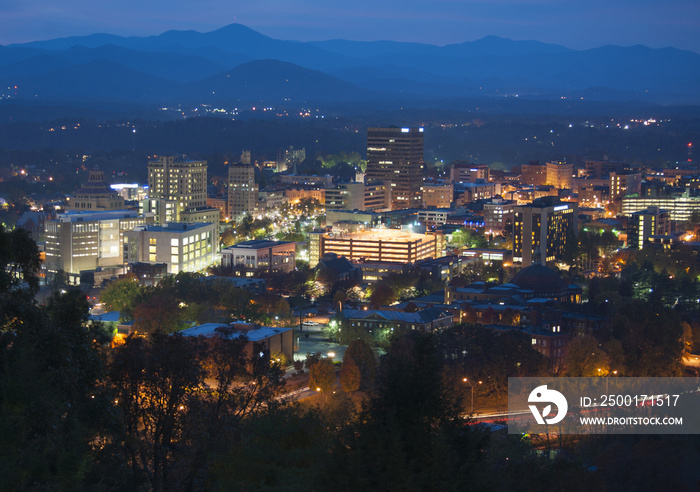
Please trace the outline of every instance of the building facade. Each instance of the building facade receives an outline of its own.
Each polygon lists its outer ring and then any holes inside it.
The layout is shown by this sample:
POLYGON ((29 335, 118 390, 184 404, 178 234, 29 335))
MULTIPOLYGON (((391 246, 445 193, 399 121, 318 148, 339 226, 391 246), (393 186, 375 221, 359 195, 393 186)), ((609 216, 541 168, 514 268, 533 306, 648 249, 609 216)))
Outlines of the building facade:
POLYGON ((83 211, 98 211, 121 210, 125 209, 125 199, 115 191, 110 188, 104 180, 104 172, 95 167, 89 171, 89 180, 78 190, 73 195, 66 198, 66 210, 83 211))
POLYGON ((173 223, 163 225, 141 226, 124 233, 123 246, 123 261, 127 263, 136 262, 152 264, 166 264, 168 273, 175 274, 182 272, 194 272, 203 270, 214 263, 219 243, 218 224, 210 223, 173 223))
POLYGON ((57 215, 56 219, 45 221, 46 261, 45 265, 48 279, 60 271, 66 272, 74 283, 78 281, 81 272, 124 267, 123 254, 123 235, 136 227, 154 223, 154 215, 138 216, 136 211, 119 210, 119 211, 85 212, 71 212, 57 215))
POLYGON ((651 207, 645 210, 632 213, 628 220, 628 226, 627 243, 628 247, 636 249, 643 249, 645 244, 650 236, 665 236, 671 233, 671 224, 668 211, 662 210, 655 207, 651 207))
POLYGON ((258 201, 258 188, 255 182, 255 167, 249 163, 240 163, 229 166, 228 193, 228 211, 232 220, 239 221, 246 215, 251 215, 255 212, 258 201))
POLYGON ((148 166, 148 173, 149 195, 148 199, 141 202, 141 208, 143 212, 153 212, 157 223, 176 222, 185 220, 181 215, 187 211, 192 213, 197 210, 207 210, 207 161, 193 161, 171 156, 162 156, 156 161, 149 161, 148 166))
POLYGON ((374 180, 391 181, 392 197, 392 210, 412 208, 420 208, 422 204, 422 192, 424 172, 423 128, 397 128, 368 128, 367 137, 367 165, 365 181, 370 182, 374 180))
POLYGON ((384 261, 404 263, 411 263, 436 256, 436 240, 435 236, 414 233, 393 229, 377 229, 373 230, 351 233, 325 233, 309 238, 310 258, 320 259, 325 253, 333 253, 354 262, 363 261, 384 261), (318 251, 311 250, 316 247, 318 251))
POLYGON ((423 191, 423 207, 444 208, 450 208, 453 200, 454 189, 452 184, 424 184, 423 191))
POLYGON ((509 200, 505 200, 501 198, 493 198, 489 203, 485 203, 483 207, 485 228, 487 231, 502 232, 506 229, 507 225, 512 227, 513 217, 513 212, 515 205, 515 201, 509 200))
POLYGON ((573 163, 567 163, 564 161, 553 161, 551 162, 547 162, 546 167, 546 172, 547 176, 546 180, 546 184, 561 189, 572 189, 573 171, 573 163))
POLYGON ((575 240, 578 230, 578 203, 563 203, 554 197, 545 197, 535 200, 528 205, 514 207, 513 244, 513 261, 520 263, 524 266, 535 264, 546 265, 547 262, 551 262, 562 258, 568 241, 575 240))
POLYGON ((351 183, 341 183, 333 188, 325 189, 325 206, 326 210, 364 210, 365 204, 365 187, 364 183, 353 182, 351 183))
POLYGON ((221 267, 235 269, 238 276, 251 276, 255 272, 291 272, 295 267, 295 243, 287 241, 249 240, 224 248, 221 252, 221 267))

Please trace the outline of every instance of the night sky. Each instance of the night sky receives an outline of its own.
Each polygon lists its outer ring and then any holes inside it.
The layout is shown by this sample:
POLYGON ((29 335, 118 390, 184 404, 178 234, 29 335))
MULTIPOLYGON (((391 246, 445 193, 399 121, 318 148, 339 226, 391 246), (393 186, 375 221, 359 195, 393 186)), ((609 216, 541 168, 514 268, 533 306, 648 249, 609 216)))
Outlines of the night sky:
POLYGON ((273 38, 305 41, 333 39, 414 41, 441 45, 474 40, 487 35, 496 35, 518 40, 531 39, 582 49, 612 44, 625 46, 643 44, 654 48, 671 46, 700 52, 700 0, 384 0, 355 0, 351 2, 332 0, 168 0, 125 0, 110 2, 88 0, 0 0, 0 45, 100 32, 122 35, 153 35, 172 29, 208 32, 236 21, 273 38))

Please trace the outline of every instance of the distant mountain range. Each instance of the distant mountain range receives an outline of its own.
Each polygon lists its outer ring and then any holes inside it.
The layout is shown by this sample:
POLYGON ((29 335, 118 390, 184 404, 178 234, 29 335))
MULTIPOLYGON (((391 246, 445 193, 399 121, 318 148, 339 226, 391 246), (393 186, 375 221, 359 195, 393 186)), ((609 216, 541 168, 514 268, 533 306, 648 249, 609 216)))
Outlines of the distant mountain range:
POLYGON ((491 36, 476 41, 444 46, 386 41, 368 42, 337 40, 318 42, 283 41, 270 38, 237 23, 211 32, 169 31, 157 36, 123 37, 105 34, 65 38, 0 47, 0 98, 54 103, 95 102, 154 104, 207 104, 240 105, 250 103, 276 103, 352 102, 429 100, 483 97, 515 97, 550 100, 563 98, 684 104, 700 102, 700 54, 671 48, 653 49, 642 46, 622 47, 608 46, 582 51, 534 41, 515 41, 491 36))

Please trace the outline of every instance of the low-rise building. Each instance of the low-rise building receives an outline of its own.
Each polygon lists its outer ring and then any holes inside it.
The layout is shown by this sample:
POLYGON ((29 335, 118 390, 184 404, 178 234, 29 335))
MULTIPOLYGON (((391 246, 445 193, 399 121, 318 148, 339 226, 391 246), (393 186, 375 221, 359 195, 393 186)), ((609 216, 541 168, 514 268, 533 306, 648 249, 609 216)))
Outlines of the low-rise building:
POLYGON ((124 233, 123 250, 123 258, 125 263, 138 262, 153 264, 160 263, 166 264, 170 274, 176 274, 180 272, 193 272, 200 271, 214 264, 219 242, 218 225, 210 223, 173 223, 157 226, 141 226, 124 233))
POLYGON ((287 241, 253 240, 249 240, 224 248, 221 252, 221 267, 230 268, 237 272, 237 276, 252 276, 256 272, 288 272, 293 270, 296 264, 295 257, 295 243, 287 241))
POLYGON ((123 244, 124 234, 134 228, 153 223, 154 219, 153 215, 139 216, 136 211, 120 210, 118 211, 83 212, 70 212, 56 215, 56 219, 45 221, 44 228, 46 259, 45 266, 48 279, 60 271, 65 272, 72 283, 79 283, 81 272, 100 270, 114 270, 114 276, 124 273, 123 244))

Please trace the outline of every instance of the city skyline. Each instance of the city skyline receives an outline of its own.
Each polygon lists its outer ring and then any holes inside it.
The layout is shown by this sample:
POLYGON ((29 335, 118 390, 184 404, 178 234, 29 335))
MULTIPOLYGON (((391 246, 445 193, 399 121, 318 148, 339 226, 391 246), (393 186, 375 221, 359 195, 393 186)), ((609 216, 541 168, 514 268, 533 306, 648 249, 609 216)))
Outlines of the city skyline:
POLYGON ((609 44, 625 46, 641 44, 654 48, 673 47, 700 52, 700 4, 691 0, 674 0, 663 5, 649 0, 641 2, 621 1, 613 5, 599 0, 585 3, 569 2, 502 0, 495 2, 473 1, 464 2, 444 1, 436 3, 414 2, 385 2, 380 5, 359 2, 351 8, 320 5, 310 1, 291 4, 275 1, 258 4, 234 4, 213 0, 200 4, 150 2, 146 3, 129 1, 118 4, 97 4, 76 0, 50 4, 44 0, 30 0, 25 2, 7 3, 0 7, 0 45, 102 33, 129 36, 149 36, 172 30, 212 31, 231 23, 240 23, 273 38, 306 41, 341 39, 364 41, 389 40, 443 45, 471 41, 492 35, 518 40, 535 40, 562 45, 574 49, 589 49, 609 44))

